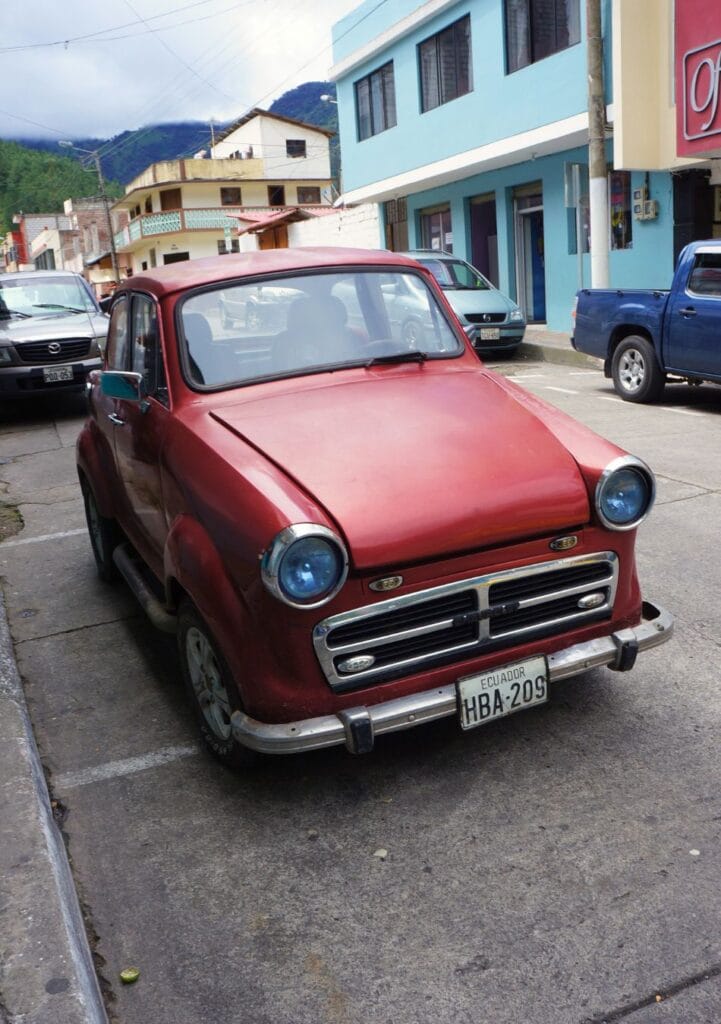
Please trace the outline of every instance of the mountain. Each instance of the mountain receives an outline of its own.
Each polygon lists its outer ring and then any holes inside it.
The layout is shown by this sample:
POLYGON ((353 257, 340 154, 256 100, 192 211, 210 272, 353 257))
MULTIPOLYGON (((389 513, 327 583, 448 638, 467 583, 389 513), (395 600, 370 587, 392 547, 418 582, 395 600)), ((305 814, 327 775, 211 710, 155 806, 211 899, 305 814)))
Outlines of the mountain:
MULTIPOLYGON (((17 143, 0 140, 0 235, 12 229, 12 215, 21 211, 29 213, 62 211, 64 200, 71 196, 76 197, 98 195, 99 187, 95 168, 86 171, 77 159, 63 155, 31 149, 17 143)), ((107 190, 109 195, 120 195, 122 190, 119 184, 108 181, 107 190)))
MULTIPOLYGON (((101 150, 101 166, 106 179, 126 184, 152 163, 190 156, 201 149, 209 149, 211 140, 210 122, 182 121, 146 126, 142 128, 123 132, 109 139, 79 138, 71 140, 79 148, 91 151, 101 150)), ((334 83, 319 81, 305 83, 288 91, 274 101, 268 109, 272 112, 337 132, 337 108, 334 103, 321 101, 319 96, 327 94, 335 98, 334 83)), ((57 141, 28 137, 15 140, 17 144, 30 149, 44 151, 55 155, 59 153, 57 141)), ((337 135, 331 139, 332 176, 337 177, 339 170, 339 151, 337 135)), ((232 122, 214 124, 218 134, 232 122)))
MULTIPOLYGON (((195 121, 184 121, 149 126, 121 133, 111 139, 81 138, 71 140, 78 149, 76 153, 69 149, 59 150, 57 142, 48 139, 24 138, 11 142, 0 140, 0 234, 12 227, 12 214, 22 211, 27 213, 60 211, 65 198, 98 194, 98 184, 95 169, 85 170, 80 161, 83 155, 79 150, 101 150, 101 163, 109 195, 121 195, 123 186, 138 175, 150 164, 192 155, 201 149, 210 148, 210 123, 195 121)), ((334 102, 322 101, 319 96, 328 94, 335 100, 335 85, 329 82, 318 81, 304 83, 286 92, 270 105, 270 112, 321 127, 336 133, 331 139, 331 174, 337 181, 340 171, 340 153, 337 132, 337 108, 334 102)), ((229 123, 214 125, 217 134, 229 123)))

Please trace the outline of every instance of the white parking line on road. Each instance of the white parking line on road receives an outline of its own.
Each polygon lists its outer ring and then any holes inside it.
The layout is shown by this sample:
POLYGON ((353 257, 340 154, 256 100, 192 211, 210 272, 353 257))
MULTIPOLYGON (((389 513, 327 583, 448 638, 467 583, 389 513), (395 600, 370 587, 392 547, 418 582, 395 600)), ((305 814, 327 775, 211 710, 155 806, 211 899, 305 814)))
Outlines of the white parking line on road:
POLYGON ((697 411, 688 410, 665 406, 659 406, 658 408, 675 413, 688 416, 693 416, 698 417, 704 415, 697 411))
POLYGON ((578 391, 564 388, 546 385, 544 390, 550 390, 556 392, 567 394, 576 395, 580 393, 578 391))
POLYGON ((520 381, 527 380, 544 378, 549 375, 545 373, 531 373, 529 374, 524 374, 512 375, 512 379, 516 381, 520 381))
POLYGON ((5 541, 0 544, 0 551, 6 548, 53 540, 62 539, 68 537, 87 533, 87 527, 72 530, 26 538, 5 541))
POLYGON ((164 748, 155 752, 128 759, 108 762, 104 764, 76 771, 56 774, 52 778, 52 787, 61 790, 76 788, 97 782, 133 774, 187 757, 197 755, 200 749, 198 745, 187 745, 164 748))
POLYGON ((600 400, 614 402, 623 404, 623 400, 619 398, 611 396, 595 396, 600 400))
POLYGON ((597 376, 599 371, 595 370, 584 370, 580 371, 569 371, 569 376, 597 376))

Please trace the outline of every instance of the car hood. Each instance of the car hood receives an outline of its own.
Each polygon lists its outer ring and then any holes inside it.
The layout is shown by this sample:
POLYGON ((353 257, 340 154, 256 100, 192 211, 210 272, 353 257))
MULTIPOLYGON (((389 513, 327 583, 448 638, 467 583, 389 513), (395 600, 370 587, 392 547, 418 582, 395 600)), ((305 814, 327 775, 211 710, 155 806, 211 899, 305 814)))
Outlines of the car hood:
POLYGON ((395 367, 368 373, 367 379, 335 383, 215 408, 212 417, 262 452, 323 506, 344 534, 358 569, 414 562, 565 530, 588 521, 589 501, 583 478, 573 458, 543 423, 482 370, 441 372, 395 367))
POLYGON ((498 290, 461 290, 444 288, 443 291, 445 296, 455 312, 460 315, 490 313, 502 313, 507 314, 518 307, 498 290))
POLYGON ((40 316, 27 319, 18 318, 0 319, 0 342, 21 343, 27 341, 62 340, 73 338, 104 338, 107 334, 109 319, 101 315, 75 314, 66 314, 59 316, 40 316))

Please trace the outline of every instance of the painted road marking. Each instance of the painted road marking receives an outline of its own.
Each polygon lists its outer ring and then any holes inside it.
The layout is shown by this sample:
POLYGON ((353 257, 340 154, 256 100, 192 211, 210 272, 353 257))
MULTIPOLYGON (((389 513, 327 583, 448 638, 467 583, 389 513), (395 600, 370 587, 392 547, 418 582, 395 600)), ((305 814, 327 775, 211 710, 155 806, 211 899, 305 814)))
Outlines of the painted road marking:
POLYGON ((703 415, 701 412, 664 406, 659 406, 658 408, 675 413, 683 415, 692 416, 698 417, 703 415))
POLYGON ((625 404, 622 399, 616 397, 608 396, 595 396, 600 400, 613 402, 625 404))
POLYGON ((587 376, 585 375, 593 376, 597 376, 599 372, 598 370, 585 370, 581 371, 569 371, 569 375, 574 376, 587 376))
POLYGON ((52 786, 62 790, 76 788, 93 783, 133 774, 179 760, 186 757, 198 755, 200 749, 199 745, 184 745, 164 748, 155 752, 127 759, 108 762, 104 764, 72 772, 54 774, 52 778, 52 786))
POLYGON ((580 393, 575 390, 568 389, 552 386, 545 386, 545 390, 549 390, 565 394, 576 395, 580 393))
POLYGON ((87 527, 72 530, 26 538, 4 541, 0 546, 0 550, 11 547, 56 540, 87 533, 87 527))
POLYGON ((525 380, 545 378, 549 374, 541 373, 532 373, 528 374, 524 374, 512 375, 514 380, 525 380))

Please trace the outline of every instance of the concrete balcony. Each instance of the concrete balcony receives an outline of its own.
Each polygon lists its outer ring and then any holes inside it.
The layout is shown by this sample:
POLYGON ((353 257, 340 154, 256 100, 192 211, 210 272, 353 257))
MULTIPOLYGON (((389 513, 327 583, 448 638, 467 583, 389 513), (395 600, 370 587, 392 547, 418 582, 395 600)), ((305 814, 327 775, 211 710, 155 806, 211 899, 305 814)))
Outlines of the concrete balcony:
POLYGON ((231 183, 235 180, 240 181, 244 179, 259 179, 265 176, 263 159, 224 159, 220 160, 192 158, 158 162, 149 166, 125 187, 126 196, 139 188, 146 189, 161 184, 182 183, 192 181, 204 181, 215 180, 231 183))
POLYGON ((116 250, 120 252, 132 250, 136 244, 144 239, 189 231, 223 230, 228 227, 233 228, 237 226, 236 215, 241 214, 241 208, 237 207, 208 208, 171 210, 142 215, 134 219, 114 236, 116 250))

